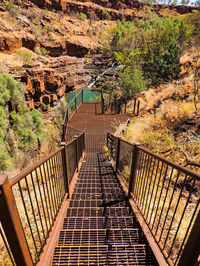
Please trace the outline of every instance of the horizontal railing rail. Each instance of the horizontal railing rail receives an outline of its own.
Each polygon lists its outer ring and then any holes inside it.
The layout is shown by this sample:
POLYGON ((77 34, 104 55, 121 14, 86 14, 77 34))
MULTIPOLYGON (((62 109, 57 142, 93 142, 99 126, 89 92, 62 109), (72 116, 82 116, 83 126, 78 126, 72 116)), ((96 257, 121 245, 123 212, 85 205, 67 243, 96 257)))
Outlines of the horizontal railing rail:
POLYGON ((67 143, 62 143, 62 147, 39 161, 16 176, 9 180, 7 176, 1 176, 0 183, 0 222, 2 226, 2 231, 7 244, 6 248, 10 246, 10 253, 8 253, 17 265, 32 265, 37 263, 52 229, 53 225, 64 199, 70 194, 70 183, 76 171, 84 149, 84 139, 85 133, 81 134, 67 143))
POLYGON ((102 95, 101 99, 102 105, 102 113, 105 114, 114 114, 125 113, 132 114, 136 116, 140 115, 139 114, 140 102, 138 99, 134 98, 133 102, 131 103, 125 99, 119 98, 120 99, 114 98, 106 98, 102 95), (127 107, 128 104, 128 109, 127 107))
POLYGON ((135 202, 137 207, 144 219, 167 262, 171 265, 194 265, 200 253, 200 175, 191 170, 176 164, 143 148, 139 145, 129 143, 109 133, 107 134, 107 143, 110 155, 114 162, 117 170, 122 175, 129 190, 129 194, 135 202))
POLYGON ((84 133, 84 132, 74 128, 66 125, 65 130, 65 142, 67 143, 76 138, 84 133))

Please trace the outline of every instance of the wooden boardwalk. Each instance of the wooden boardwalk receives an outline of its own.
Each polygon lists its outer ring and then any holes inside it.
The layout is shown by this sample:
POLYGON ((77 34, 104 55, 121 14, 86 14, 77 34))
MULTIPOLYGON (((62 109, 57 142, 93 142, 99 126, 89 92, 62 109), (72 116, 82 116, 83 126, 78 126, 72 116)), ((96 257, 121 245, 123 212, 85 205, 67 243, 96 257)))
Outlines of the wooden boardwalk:
POLYGON ((68 208, 54 253, 52 265, 151 265, 155 265, 154 258, 143 233, 135 217, 128 200, 116 176, 111 164, 104 154, 103 149, 106 143, 106 131, 112 132, 115 130, 112 125, 117 121, 124 122, 128 119, 128 115, 124 114, 116 115, 95 115, 95 109, 94 104, 82 104, 70 121, 68 125, 72 127, 86 132, 86 152, 68 208))

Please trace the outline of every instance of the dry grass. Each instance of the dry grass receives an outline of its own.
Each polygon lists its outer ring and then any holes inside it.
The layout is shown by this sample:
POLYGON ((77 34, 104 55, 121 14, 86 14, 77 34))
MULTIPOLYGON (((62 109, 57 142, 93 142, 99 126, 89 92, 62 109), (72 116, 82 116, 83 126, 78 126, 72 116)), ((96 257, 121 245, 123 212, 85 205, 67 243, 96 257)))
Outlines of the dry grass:
MULTIPOLYGON (((190 54, 182 57, 181 75, 187 73, 184 78, 169 84, 163 84, 156 88, 151 88, 139 95, 138 98, 141 103, 140 108, 140 116, 136 118, 132 118, 130 125, 126 128, 124 136, 121 134, 122 138, 132 143, 138 142, 148 149, 168 159, 173 162, 186 166, 186 156, 182 152, 187 154, 190 160, 200 163, 200 155, 199 151, 200 141, 200 131, 199 127, 200 119, 200 94, 197 102, 198 111, 196 114, 193 99, 193 93, 194 89, 193 84, 192 64, 191 60, 195 53, 190 54)), ((194 180, 188 177, 184 182, 185 175, 181 174, 176 182, 177 170, 174 170, 172 176, 170 167, 166 168, 166 164, 162 170, 161 161, 158 167, 158 175, 155 168, 152 173, 149 169, 153 169, 153 160, 147 159, 148 166, 144 166, 145 160, 139 158, 143 161, 138 164, 137 175, 134 189, 134 193, 138 205, 142 211, 147 221, 156 233, 156 235, 160 240, 160 244, 165 244, 165 239, 167 238, 165 249, 171 253, 170 257, 174 262, 175 260, 186 232, 193 212, 200 196, 199 181, 193 184, 194 180), (178 232, 172 250, 170 249, 178 228, 178 232), (163 171, 167 169, 167 172, 163 171)), ((128 184, 130 173, 130 165, 126 163, 122 171, 128 184)), ((187 166, 200 174, 200 168, 189 165, 187 166)), ((120 132, 116 134, 120 137, 120 132)), ((131 109, 132 103, 129 104, 131 109)))
MULTIPOLYGON (((126 129, 125 134, 123 137, 126 140, 133 143, 137 141, 149 149, 179 164, 186 165, 186 159, 184 155, 181 151, 182 150, 187 153, 191 161, 195 161, 200 163, 200 155, 198 151, 200 143, 199 130, 198 126, 200 120, 200 116, 193 111, 195 111, 193 102, 189 101, 181 100, 177 102, 172 100, 168 100, 161 104, 159 108, 157 109, 156 114, 149 114, 147 113, 138 118, 134 118, 131 123, 126 129)), ((191 167, 194 171, 200 172, 200 169, 191 167)), ((198 107, 200 111, 200 103, 198 103, 198 107)))
MULTIPOLYGON (((35 261, 37 261, 37 253, 40 254, 41 250, 41 245, 45 244, 47 238, 52 226, 55 217, 58 210, 57 207, 60 206, 62 200, 65 193, 64 188, 64 184, 62 168, 60 154, 53 161, 49 162, 48 167, 51 165, 51 170, 48 170, 46 163, 45 167, 37 168, 37 170, 32 172, 32 175, 28 175, 19 182, 20 186, 17 184, 13 186, 12 190, 16 203, 20 218, 28 245, 33 259, 35 261), (24 202, 23 202, 21 194, 23 195, 24 202), (19 191, 21 186, 21 192, 19 191), (29 219, 26 219, 28 215, 29 219), (34 243, 33 239, 35 240, 35 245, 34 243)), ((8 254, 4 246, 1 245, 2 257, 9 262, 8 254)))

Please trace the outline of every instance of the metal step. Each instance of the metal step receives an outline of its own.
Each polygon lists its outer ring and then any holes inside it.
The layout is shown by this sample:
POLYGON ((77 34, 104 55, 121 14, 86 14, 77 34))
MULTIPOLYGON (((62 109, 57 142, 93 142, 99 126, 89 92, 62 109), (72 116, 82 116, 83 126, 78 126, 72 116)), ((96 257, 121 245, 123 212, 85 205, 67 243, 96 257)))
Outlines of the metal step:
POLYGON ((82 246, 105 245, 113 245, 111 246, 120 245, 128 245, 139 244, 141 240, 139 230, 140 229, 137 228, 133 229, 122 229, 124 230, 116 229, 102 229, 96 230, 98 229, 90 230, 61 230, 60 233, 59 237, 58 246, 75 246, 73 245, 82 246))
MULTIPOLYGON (((106 208, 111 207, 127 207, 127 202, 122 200, 112 200, 94 199, 79 199, 77 200, 71 200, 69 204, 69 207, 78 207, 76 208, 82 207, 86 207, 84 208, 91 207, 102 207, 106 209, 106 208)), ((86 195, 85 195, 86 197, 88 196, 86 195)))
POLYGON ((132 211, 129 207, 106 207, 108 208, 100 207, 93 208, 83 207, 72 207, 68 209, 66 215, 68 217, 103 217, 101 216, 110 217, 115 217, 120 216, 118 217, 128 216, 134 213, 132 211))
POLYGON ((145 245, 137 244, 138 245, 121 246, 117 246, 111 247, 107 245, 91 246, 79 247, 81 246, 66 247, 68 246, 62 247, 56 247, 55 250, 52 264, 53 266, 58 265, 69 265, 73 266, 82 265, 92 265, 94 266, 99 265, 103 266, 112 265, 116 265, 120 266, 129 265, 129 266, 134 265, 134 266, 141 265, 151 265, 150 261, 146 261, 147 257, 145 245))
POLYGON ((103 229, 110 228, 121 229, 121 230, 125 228, 133 228, 138 225, 137 220, 133 217, 129 216, 127 217, 68 217, 64 218, 63 229, 63 230, 68 229, 72 230, 79 229, 83 230, 84 229, 88 230, 93 229, 103 229))

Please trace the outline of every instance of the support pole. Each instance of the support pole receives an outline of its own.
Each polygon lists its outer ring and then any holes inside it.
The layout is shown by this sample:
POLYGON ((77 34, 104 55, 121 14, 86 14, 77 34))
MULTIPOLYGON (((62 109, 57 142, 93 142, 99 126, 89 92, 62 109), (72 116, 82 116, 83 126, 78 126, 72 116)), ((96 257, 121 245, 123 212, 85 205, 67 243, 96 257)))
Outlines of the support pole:
POLYGON ((134 186, 136 177, 137 164, 138 160, 138 146, 136 143, 133 148, 132 157, 131 171, 130 175, 129 188, 129 197, 133 191, 134 186))
POLYGON ((62 141, 61 146, 65 147, 64 148, 62 151, 62 160, 63 172, 64 178, 65 192, 68 193, 68 198, 70 198, 69 180, 67 170, 67 159, 66 152, 67 154, 66 144, 67 143, 63 142, 62 141))
POLYGON ((33 265, 32 259, 30 254, 28 244, 27 244, 23 229, 20 218, 18 212, 15 200, 10 186, 8 176, 6 175, 2 175, 4 176, 0 176, 0 221, 2 225, 5 235, 11 250, 11 252, 16 263, 16 265, 20 266, 33 265))
POLYGON ((199 231, 200 225, 200 209, 196 217, 195 221, 188 239, 185 246, 179 262, 178 265, 179 266, 184 266, 199 265, 197 261, 200 253, 200 229, 199 231))

